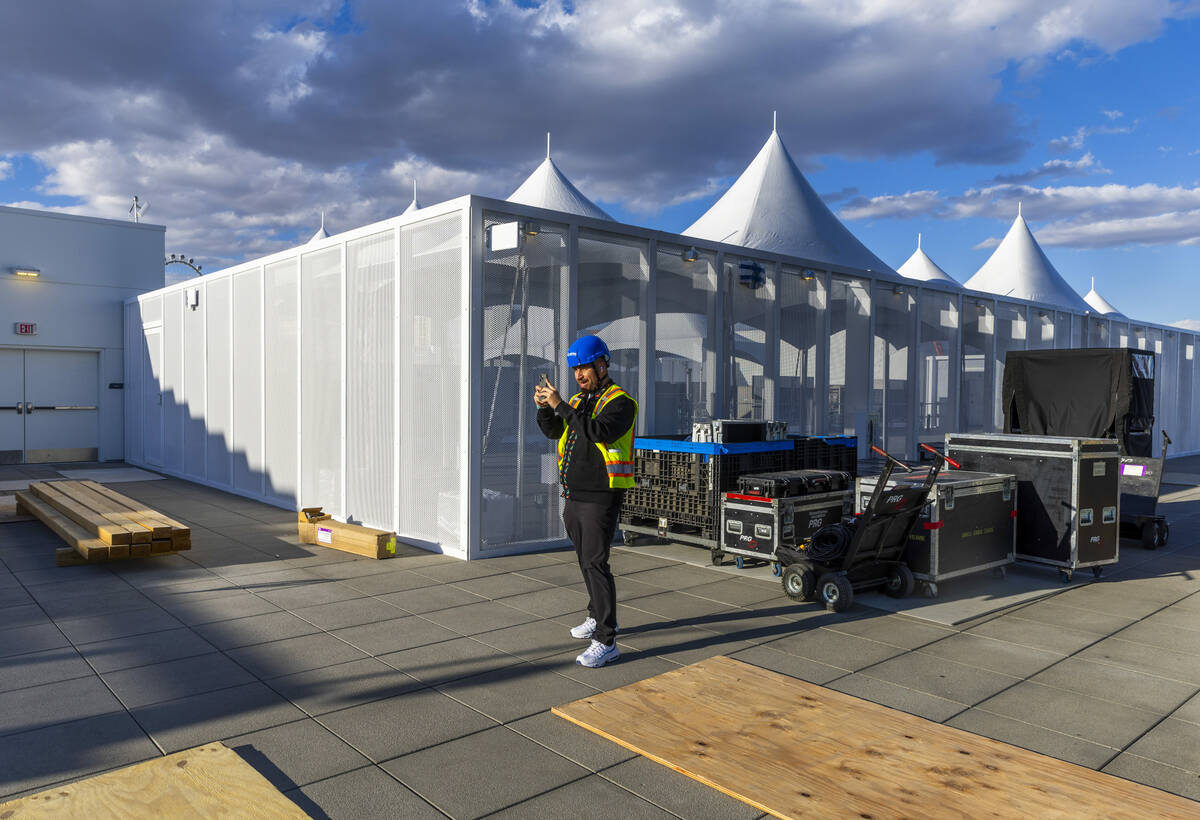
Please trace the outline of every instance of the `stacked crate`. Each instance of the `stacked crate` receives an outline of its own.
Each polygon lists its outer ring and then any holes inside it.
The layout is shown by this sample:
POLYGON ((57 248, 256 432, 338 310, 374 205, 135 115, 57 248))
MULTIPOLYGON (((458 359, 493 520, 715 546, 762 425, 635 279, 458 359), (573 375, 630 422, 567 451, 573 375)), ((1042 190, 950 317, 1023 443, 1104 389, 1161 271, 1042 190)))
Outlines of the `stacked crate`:
POLYGON ((622 513, 622 523, 653 526, 671 531, 688 532, 705 539, 715 539, 719 523, 721 493, 737 490, 738 477, 744 474, 819 468, 844 471, 856 476, 857 439, 853 437, 811 437, 795 436, 783 440, 730 443, 688 441, 677 438, 637 438, 634 445, 634 487, 626 492, 622 513))

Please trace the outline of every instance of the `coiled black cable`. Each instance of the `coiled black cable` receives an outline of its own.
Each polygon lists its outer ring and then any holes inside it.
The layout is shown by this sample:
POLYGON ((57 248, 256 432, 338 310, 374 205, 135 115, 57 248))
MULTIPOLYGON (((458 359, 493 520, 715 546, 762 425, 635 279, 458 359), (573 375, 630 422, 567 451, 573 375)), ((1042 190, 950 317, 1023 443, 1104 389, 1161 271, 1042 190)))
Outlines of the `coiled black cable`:
POLYGON ((808 557, 812 560, 824 563, 832 563, 844 555, 853 536, 856 522, 851 521, 832 524, 821 528, 814 535, 807 550, 808 557))

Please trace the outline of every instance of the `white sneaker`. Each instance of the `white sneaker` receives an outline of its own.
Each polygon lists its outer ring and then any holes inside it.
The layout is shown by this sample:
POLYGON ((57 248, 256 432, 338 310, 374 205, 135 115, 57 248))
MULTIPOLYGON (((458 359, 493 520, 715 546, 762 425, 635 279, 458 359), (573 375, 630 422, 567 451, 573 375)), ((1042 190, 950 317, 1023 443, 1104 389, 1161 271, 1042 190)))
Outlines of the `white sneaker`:
POLYGON ((602 666, 619 658, 620 653, 615 641, 611 646, 607 646, 593 639, 588 649, 576 658, 576 663, 585 667, 594 668, 602 666))
MULTIPOLYGON (((590 639, 594 633, 597 626, 597 622, 593 617, 588 617, 583 623, 571 629, 570 632, 573 637, 577 639, 590 639)), ((614 633, 618 632, 620 628, 614 628, 614 633)))
POLYGON ((593 617, 588 617, 584 622, 570 630, 571 636, 577 639, 590 639, 594 632, 597 626, 597 622, 593 617))

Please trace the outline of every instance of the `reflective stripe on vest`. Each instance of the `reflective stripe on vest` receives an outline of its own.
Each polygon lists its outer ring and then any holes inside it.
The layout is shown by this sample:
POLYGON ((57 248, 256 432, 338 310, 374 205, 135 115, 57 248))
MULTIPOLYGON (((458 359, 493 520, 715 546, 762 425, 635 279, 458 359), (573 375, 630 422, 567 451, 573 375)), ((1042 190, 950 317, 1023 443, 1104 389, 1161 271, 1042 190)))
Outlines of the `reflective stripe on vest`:
MULTIPOLYGON (((634 467, 632 452, 637 408, 636 400, 614 383, 609 385, 599 397, 593 407, 592 418, 596 418, 607 404, 619 397, 624 397, 633 402, 635 409, 635 421, 623 435, 615 442, 606 444, 597 442, 595 445, 599 450, 605 463, 610 489, 625 489, 634 487, 633 471, 634 467)), ((566 443, 570 430, 569 426, 565 425, 557 445, 559 471, 562 471, 566 443)), ((569 401, 569 405, 577 410, 583 402, 582 393, 576 393, 569 401)))

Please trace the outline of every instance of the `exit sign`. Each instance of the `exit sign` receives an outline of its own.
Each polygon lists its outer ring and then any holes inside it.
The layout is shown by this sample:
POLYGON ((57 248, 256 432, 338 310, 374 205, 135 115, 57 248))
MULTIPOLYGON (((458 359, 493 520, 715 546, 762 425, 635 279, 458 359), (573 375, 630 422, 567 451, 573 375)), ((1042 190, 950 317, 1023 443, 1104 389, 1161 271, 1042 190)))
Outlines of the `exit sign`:
POLYGON ((15 323, 15 333, 18 335, 24 335, 26 336, 37 335, 37 323, 15 323))

